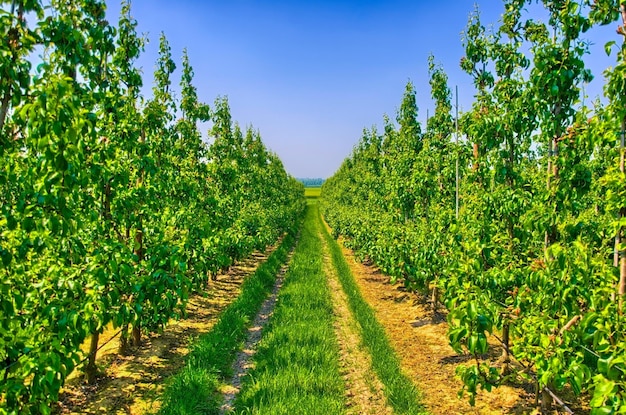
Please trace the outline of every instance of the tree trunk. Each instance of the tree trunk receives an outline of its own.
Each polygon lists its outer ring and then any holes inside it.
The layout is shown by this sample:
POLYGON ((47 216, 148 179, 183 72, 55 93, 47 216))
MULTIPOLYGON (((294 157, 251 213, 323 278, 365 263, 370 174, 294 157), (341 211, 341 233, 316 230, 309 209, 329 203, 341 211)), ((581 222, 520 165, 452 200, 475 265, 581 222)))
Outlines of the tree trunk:
MULTIPOLYGON (((553 185, 552 181, 552 177, 558 177, 558 168, 557 163, 552 161, 552 157, 558 154, 558 143, 556 138, 551 141, 550 142, 548 163, 547 166, 547 172, 546 187, 549 193, 553 185)), ((546 231, 544 245, 546 249, 551 245, 555 243, 557 239, 556 231, 556 227, 553 225, 549 225, 549 227, 546 231)))
POLYGON ((479 169, 479 148, 478 143, 474 142, 473 145, 473 151, 474 163, 473 170, 476 171, 479 169))
MULTIPOLYGON (((553 154, 555 158, 558 158, 559 152, 559 148, 558 137, 554 137, 553 140, 553 154)), ((555 159, 555 162, 553 163, 553 167, 552 176, 557 179, 559 175, 559 171, 558 164, 555 159)))
POLYGON ((504 322, 502 330, 502 335, 503 349, 501 358, 502 364, 502 374, 507 376, 510 372, 510 355, 509 351, 510 337, 510 322, 504 322))
POLYGON ((142 222, 140 217, 139 221, 139 225, 136 230, 135 235, 135 247, 134 252, 138 259, 139 264, 143 259, 143 239, 142 222))
MULTIPOLYGON (((3 79, 6 83, 6 89, 2 97, 2 101, 0 105, 0 132, 3 130, 6 120, 13 92, 13 88, 11 82, 11 77, 10 72, 15 68, 17 61, 17 52, 20 48, 19 41, 19 33, 17 27, 12 27, 8 32, 8 43, 12 50, 11 57, 11 63, 9 67, 2 76, 3 79)), ((17 15, 17 21, 22 22, 24 18, 24 5, 20 2, 17 15)), ((13 2, 11 13, 12 15, 15 10, 15 2, 13 2)))
POLYGON ((619 298, 618 303, 618 308, 620 315, 624 313, 624 295, 626 295, 626 253, 623 249, 620 251, 619 268, 619 284, 617 292, 619 298))
POLYGON ((137 323, 137 324, 133 326, 132 333, 133 342, 133 346, 138 347, 141 345, 141 327, 139 323, 137 323))
POLYGON ((0 130, 1 132, 4 128, 5 121, 8 113, 9 104, 11 99, 11 86, 9 83, 8 89, 3 96, 3 97, 0 108, 0 130))
MULTIPOLYGON (((144 258, 143 224, 142 217, 139 213, 137 226, 135 230, 135 241, 134 252, 137 258, 138 269, 141 269, 141 264, 144 258)), ((137 315, 136 323, 133 324, 132 335, 133 345, 136 347, 140 345, 141 341, 141 316, 137 315)), ((141 167, 137 181, 137 187, 140 188, 143 186, 144 178, 144 171, 141 167)), ((139 141, 143 144, 145 142, 145 131, 142 129, 139 141)))
POLYGON ((438 309, 437 304, 438 306, 438 301, 439 295, 438 288, 435 280, 435 285, 433 286, 431 299, 432 301, 432 307, 433 319, 435 319, 438 309))
POLYGON ((539 382, 537 381, 535 381, 535 403, 534 401, 535 408, 538 408, 540 404, 539 397, 540 393, 540 389, 539 382))
POLYGON ((120 336, 120 340, 119 344, 118 353, 121 355, 127 355, 129 351, 130 341, 129 343, 128 330, 128 326, 127 324, 122 327, 122 328, 120 336))
MULTIPOLYGON (((620 226, 617 232, 615 240, 615 247, 616 251, 614 260, 617 267, 617 261, 619 258, 619 275, 620 275, 617 289, 618 299, 618 314, 623 314, 624 295, 626 294, 626 250, 620 246, 623 232, 623 228, 620 226)), ((624 117, 622 121, 622 128, 620 148, 620 171, 623 177, 625 171, 625 167, 626 125, 626 117, 624 117)), ((626 216, 626 207, 621 207, 617 217, 620 222, 622 218, 626 216)), ((626 9, 622 5, 621 10, 625 20, 626 20, 626 9)))
POLYGON ((541 394, 541 412, 542 414, 546 414, 551 413, 553 404, 553 399, 549 392, 548 392, 546 388, 543 388, 541 394))
MULTIPOLYGON (((615 268, 619 267, 620 259, 620 251, 619 247, 621 242, 621 232, 618 231, 616 234, 614 244, 614 253, 613 264, 615 268)), ((618 222, 620 218, 620 217, 619 213, 618 216, 618 222)))
POLYGON ((96 355, 98 350, 99 336, 100 335, 99 331, 95 331, 91 337, 89 354, 88 363, 85 372, 87 383, 90 384, 96 383, 95 382, 97 374, 96 359, 96 355))

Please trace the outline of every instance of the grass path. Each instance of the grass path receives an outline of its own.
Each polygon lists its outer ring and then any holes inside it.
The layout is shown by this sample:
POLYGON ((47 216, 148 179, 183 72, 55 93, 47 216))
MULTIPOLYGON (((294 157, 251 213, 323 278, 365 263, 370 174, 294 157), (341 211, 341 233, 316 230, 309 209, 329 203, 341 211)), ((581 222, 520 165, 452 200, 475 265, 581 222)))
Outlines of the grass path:
POLYGON ((346 412, 345 385, 340 374, 339 359, 339 349, 333 325, 334 318, 330 292, 323 269, 322 244, 319 235, 316 205, 310 205, 307 210, 307 216, 273 315, 257 348, 254 360, 254 367, 245 378, 242 389, 235 402, 235 412, 245 414, 318 414, 323 415, 342 414, 346 412))
POLYGON ((245 283, 240 296, 222 315, 213 330, 194 344, 185 367, 169 381, 160 414, 312 414, 329 415, 340 414, 421 415, 427 413, 420 401, 421 397, 412 381, 405 375, 384 330, 360 292, 342 251, 330 235, 319 213, 317 204, 314 198, 309 203, 298 241, 288 264, 284 245, 245 283))
POLYGON ((384 328, 377 319, 374 312, 362 295, 344 255, 340 247, 330 234, 318 212, 318 220, 323 239, 329 248, 333 265, 336 271, 343 290, 347 296, 349 306, 352 314, 360 326, 363 344, 371 357, 373 370, 384 386, 384 390, 388 403, 393 409, 395 414, 402 414, 419 415, 428 413, 421 402, 422 398, 411 378, 402 370, 401 363, 389 341, 384 328))
POLYGON ((328 233, 318 211, 317 203, 313 200, 309 205, 300 241, 297 246, 273 315, 261 340, 254 358, 253 368, 244 379, 241 391, 235 402, 235 414, 245 414, 425 414, 419 395, 412 381, 401 371, 399 362, 372 310, 361 296, 340 249, 328 233))
POLYGON ((158 413, 165 415, 219 414, 222 398, 219 392, 223 385, 224 380, 232 377, 232 364, 248 333, 247 328, 261 307, 264 300, 272 290, 279 270, 286 261, 296 238, 289 233, 283 240, 281 244, 259 268, 243 282, 240 295, 221 314, 218 321, 209 332, 201 336, 191 347, 191 352, 187 355, 185 366, 175 375, 169 379, 162 398, 163 405, 158 413))
POLYGON ((270 295, 263 303, 260 310, 248 330, 248 336, 242 349, 238 352, 232 367, 233 375, 222 390, 224 402, 220 409, 220 414, 225 414, 232 411, 235 398, 240 389, 242 380, 252 366, 251 361, 256 351, 255 347, 260 340, 265 326, 273 313, 277 301, 278 293, 283 286, 284 276, 290 263, 291 254, 287 261, 282 267, 278 274, 272 291, 270 295))

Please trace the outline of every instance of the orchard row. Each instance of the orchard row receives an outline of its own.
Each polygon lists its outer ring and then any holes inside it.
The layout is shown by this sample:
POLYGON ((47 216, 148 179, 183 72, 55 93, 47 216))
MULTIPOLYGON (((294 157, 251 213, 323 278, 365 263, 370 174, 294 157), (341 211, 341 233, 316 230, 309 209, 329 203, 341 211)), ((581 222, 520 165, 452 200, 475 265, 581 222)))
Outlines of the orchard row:
POLYGON ((470 17, 464 40, 465 54, 460 67, 472 77, 477 91, 472 107, 460 117, 454 117, 447 75, 431 56, 429 62, 430 84, 436 109, 423 131, 418 121, 414 87, 409 83, 397 116, 398 127, 386 117, 384 131, 366 130, 359 144, 322 189, 322 211, 336 235, 343 235, 354 249, 407 287, 432 293, 435 308, 440 299, 448 308, 449 340, 454 349, 477 358, 457 369, 472 402, 479 388, 490 389, 519 376, 536 382, 542 392, 544 409, 551 405, 550 391, 568 390, 588 394, 593 413, 605 414, 626 412, 626 320, 625 315, 626 261, 626 178, 624 167, 626 116, 626 9, 621 2, 609 0, 585 1, 538 1, 545 8, 545 21, 529 15, 525 8, 533 1, 507 0, 500 25, 492 31, 485 30, 476 11, 470 17), (605 71, 605 104, 598 103, 592 111, 581 104, 581 85, 593 76, 583 62, 588 49, 583 34, 593 26, 620 22, 617 36, 605 47, 616 59, 615 67, 605 71), (494 333, 501 342, 502 358, 498 361, 483 359, 493 346, 487 337, 494 333))
POLYGON ((105 20, 105 3, 97 0, 53 0, 49 2, 20 0, 1 2, 0 101, 0 413, 48 413, 69 373, 84 361, 88 378, 93 378, 100 333, 109 324, 120 330, 122 354, 133 343, 140 344, 142 334, 161 330, 170 319, 183 316, 188 295, 204 288, 217 273, 254 251, 277 241, 285 231, 294 227, 305 206, 302 186, 286 173, 278 156, 268 151, 254 129, 243 131, 232 122, 227 99, 219 98, 211 108, 199 101, 193 82, 193 72, 187 54, 183 52, 179 100, 171 91, 176 68, 167 39, 161 35, 151 98, 141 97, 142 76, 134 64, 146 41, 136 33, 128 2, 124 4, 116 27, 105 20), (198 124, 210 121, 209 142, 203 140, 198 124), (91 337, 91 352, 81 353, 81 345, 91 337))

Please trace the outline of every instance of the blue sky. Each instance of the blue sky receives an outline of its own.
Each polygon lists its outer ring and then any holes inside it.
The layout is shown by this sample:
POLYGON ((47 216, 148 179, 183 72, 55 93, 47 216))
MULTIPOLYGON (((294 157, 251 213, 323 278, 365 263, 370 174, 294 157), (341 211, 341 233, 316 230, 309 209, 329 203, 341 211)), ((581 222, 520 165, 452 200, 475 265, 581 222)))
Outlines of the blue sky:
MULTIPOLYGON (((469 77, 458 68, 463 52, 461 36, 475 3, 459 0, 423 1, 336 1, 170 0, 132 0, 132 15, 138 22, 138 32, 146 34, 150 41, 138 64, 144 71, 145 95, 149 97, 160 32, 164 32, 170 43, 173 55, 179 66, 182 50, 186 47, 196 75, 195 83, 202 101, 212 104, 217 95, 228 96, 234 120, 244 127, 250 125, 259 130, 266 145, 280 156, 288 172, 297 177, 330 177, 361 137, 363 128, 382 124, 383 113, 395 118, 407 80, 411 80, 416 88, 421 121, 425 121, 427 109, 432 109, 427 69, 427 57, 432 52, 448 74, 451 88, 458 84, 461 109, 469 109, 474 91, 469 77)), ((589 65, 597 78, 586 89, 591 98, 602 93, 602 71, 613 63, 602 48, 608 40, 618 40, 613 26, 593 30, 586 36, 592 43, 589 65)), ((483 25, 496 24, 503 9, 502 2, 495 0, 478 1, 483 25)), ((120 5, 108 0, 110 22, 116 24, 120 5)), ((174 77, 177 85, 180 74, 178 70, 174 77)))

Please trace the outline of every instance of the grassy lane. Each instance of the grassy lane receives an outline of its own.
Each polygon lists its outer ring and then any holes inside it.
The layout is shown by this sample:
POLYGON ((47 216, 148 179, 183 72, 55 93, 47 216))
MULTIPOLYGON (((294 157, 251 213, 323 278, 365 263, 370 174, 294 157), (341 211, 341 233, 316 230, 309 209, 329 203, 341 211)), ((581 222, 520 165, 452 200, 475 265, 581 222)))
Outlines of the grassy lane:
POLYGON ((333 309, 322 265, 322 242, 319 237, 319 225, 317 205, 308 205, 303 229, 273 315, 258 346, 254 361, 255 367, 249 372, 235 403, 235 412, 246 414, 319 414, 328 415, 345 413, 345 386, 339 371, 339 350, 333 327, 333 309))
POLYGON ((415 415, 428 413, 422 405, 420 395, 412 381, 401 370, 400 362, 390 344, 383 327, 377 320, 373 311, 363 298, 342 252, 336 241, 332 238, 318 213, 318 226, 321 230, 324 240, 330 251, 333 264, 336 270, 344 292, 346 293, 351 311, 361 327, 361 333, 363 342, 372 357, 372 366, 377 376, 384 385, 384 391, 388 401, 396 414, 408 414, 415 415))
POLYGON ((185 367, 168 381, 163 397, 163 404, 159 413, 165 415, 219 414, 222 399, 219 390, 224 380, 230 377, 231 367, 236 355, 248 333, 247 328, 273 287, 277 273, 288 257, 289 252, 295 241, 295 236, 290 234, 283 239, 281 244, 259 268, 243 283, 240 295, 222 314, 219 320, 208 333, 200 337, 190 350, 185 367))

